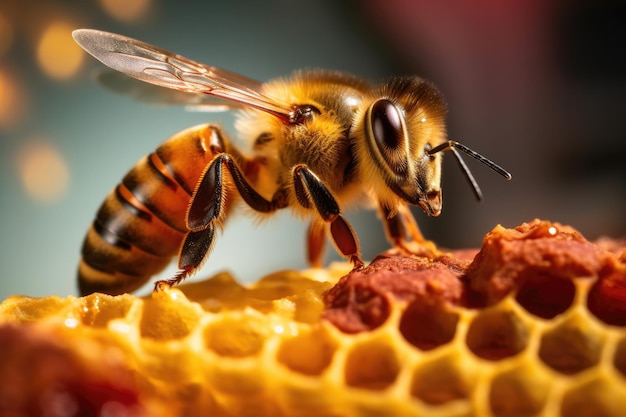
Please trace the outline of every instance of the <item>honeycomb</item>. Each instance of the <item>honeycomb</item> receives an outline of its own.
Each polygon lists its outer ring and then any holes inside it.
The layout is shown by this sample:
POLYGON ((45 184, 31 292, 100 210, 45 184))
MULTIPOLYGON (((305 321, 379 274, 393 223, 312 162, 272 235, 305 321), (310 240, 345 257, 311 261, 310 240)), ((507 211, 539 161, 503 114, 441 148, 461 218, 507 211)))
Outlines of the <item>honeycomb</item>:
POLYGON ((364 270, 351 272, 349 264, 337 263, 326 269, 277 272, 248 287, 241 285, 227 273, 141 298, 127 294, 114 297, 97 293, 80 298, 11 296, 0 304, 0 416, 273 416, 478 416, 495 417, 556 416, 626 416, 626 247, 611 240, 590 243, 571 227, 538 220, 510 229, 498 226, 485 236, 480 251, 445 252, 429 258, 408 254, 397 248, 379 256, 364 270))

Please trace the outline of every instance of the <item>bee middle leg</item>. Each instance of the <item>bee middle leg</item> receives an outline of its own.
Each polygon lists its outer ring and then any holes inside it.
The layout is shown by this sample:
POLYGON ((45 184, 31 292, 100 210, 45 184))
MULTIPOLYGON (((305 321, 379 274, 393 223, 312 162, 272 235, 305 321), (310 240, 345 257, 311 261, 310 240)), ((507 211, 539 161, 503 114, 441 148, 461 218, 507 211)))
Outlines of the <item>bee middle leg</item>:
POLYGON ((240 196, 254 210, 264 213, 268 213, 287 206, 283 196, 279 192, 271 201, 266 199, 254 190, 237 164, 234 157, 227 153, 221 153, 216 156, 201 175, 191 199, 187 214, 186 223, 189 230, 185 237, 180 251, 178 265, 179 271, 173 278, 155 282, 155 290, 176 285, 200 268, 209 255, 214 244, 216 227, 221 225, 227 211, 227 207, 230 203, 227 196, 227 185, 224 180, 225 176, 224 167, 225 167, 240 196))
MULTIPOLYGON (((322 181, 305 165, 298 165, 293 168, 293 174, 295 193, 298 203, 305 208, 315 208, 323 221, 330 224, 330 231, 335 245, 342 255, 350 259, 355 269, 361 269, 364 265, 360 255, 360 246, 356 235, 348 221, 341 214, 341 210, 335 198, 322 181)), ((320 225, 314 222, 309 232, 309 240, 314 239, 318 243, 320 232, 320 225)), ((321 247, 313 249, 315 253, 309 253, 309 258, 315 263, 319 263, 321 258, 321 247)))
POLYGON ((321 268, 323 264, 326 234, 325 233, 325 222, 317 219, 312 221, 311 220, 307 234, 307 258, 310 265, 315 268, 321 268))

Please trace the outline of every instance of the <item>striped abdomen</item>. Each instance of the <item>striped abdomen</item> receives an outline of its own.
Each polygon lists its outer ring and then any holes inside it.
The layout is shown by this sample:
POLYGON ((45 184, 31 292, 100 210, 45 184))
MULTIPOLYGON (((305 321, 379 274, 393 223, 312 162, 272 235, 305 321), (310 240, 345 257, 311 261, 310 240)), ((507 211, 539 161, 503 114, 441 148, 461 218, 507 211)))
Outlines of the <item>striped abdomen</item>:
POLYGON ((205 167, 214 157, 211 146, 218 146, 223 150, 228 146, 217 127, 207 125, 201 125, 182 131, 166 141, 153 153, 141 159, 128 173, 117 187, 111 191, 101 206, 84 240, 78 274, 79 287, 81 295, 97 292, 116 294, 133 291, 141 286, 152 276, 164 269, 176 254, 187 231, 185 220, 186 211, 196 184, 205 167))

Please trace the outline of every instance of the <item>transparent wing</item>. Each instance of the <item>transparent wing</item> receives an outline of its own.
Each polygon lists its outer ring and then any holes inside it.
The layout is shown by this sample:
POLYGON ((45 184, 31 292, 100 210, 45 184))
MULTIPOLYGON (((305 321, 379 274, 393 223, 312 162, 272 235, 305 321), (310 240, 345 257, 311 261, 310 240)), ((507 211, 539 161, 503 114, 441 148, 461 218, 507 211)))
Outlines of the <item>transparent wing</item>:
POLYGON ((191 93, 174 89, 170 89, 144 82, 120 72, 108 68, 97 70, 94 74, 94 78, 97 84, 114 93, 130 97, 137 101, 151 105, 167 106, 172 105, 184 106, 186 110, 192 111, 211 112, 220 112, 244 108, 242 104, 231 101, 227 101, 218 97, 202 93, 191 93))
POLYGON ((261 83, 235 73, 202 64, 155 46, 130 38, 112 33, 89 29, 79 29, 72 33, 76 42, 92 56, 111 68, 143 81, 176 90, 192 93, 202 93, 217 97, 267 112, 287 122, 291 119, 292 106, 261 93, 261 83))

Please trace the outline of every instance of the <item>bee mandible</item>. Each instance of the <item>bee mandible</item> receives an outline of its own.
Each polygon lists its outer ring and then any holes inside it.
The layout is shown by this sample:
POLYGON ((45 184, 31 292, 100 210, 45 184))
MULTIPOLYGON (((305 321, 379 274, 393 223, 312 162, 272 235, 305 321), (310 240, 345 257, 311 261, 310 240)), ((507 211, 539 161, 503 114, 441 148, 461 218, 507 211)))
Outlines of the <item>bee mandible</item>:
POLYGON ((233 206, 242 201, 255 212, 265 215, 287 208, 310 223, 308 231, 308 262, 320 267, 327 235, 338 252, 357 268, 363 267, 358 237, 342 213, 345 207, 370 205, 378 207, 388 238, 393 245, 400 246, 408 239, 425 242, 408 206, 418 206, 429 216, 439 216, 442 207, 441 178, 441 151, 452 151, 478 199, 483 198, 480 189, 460 155, 460 151, 476 159, 507 179, 512 177, 503 168, 460 143, 447 138, 445 126, 446 103, 434 84, 417 77, 396 77, 380 84, 373 84, 349 74, 322 70, 297 71, 292 76, 261 83, 228 71, 199 63, 157 47, 120 35, 89 29, 73 31, 73 37, 81 47, 110 68, 140 80, 170 89, 189 93, 189 102, 196 100, 199 94, 220 99, 230 107, 241 109, 236 124, 240 135, 252 146, 245 153, 234 146, 218 126, 210 124, 193 127, 173 136, 136 164, 102 204, 85 238, 78 274, 80 293, 87 294, 96 291, 117 294, 137 289, 151 277, 162 270, 177 252, 179 270, 173 278, 156 282, 155 289, 177 284, 198 270, 210 254, 218 231, 233 206))

